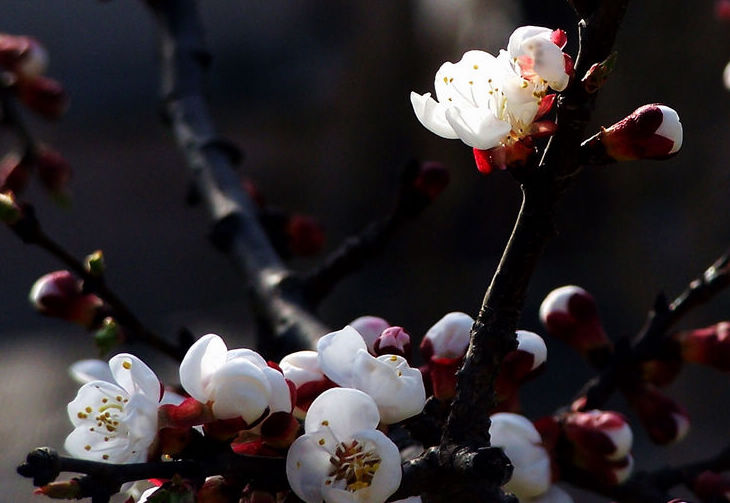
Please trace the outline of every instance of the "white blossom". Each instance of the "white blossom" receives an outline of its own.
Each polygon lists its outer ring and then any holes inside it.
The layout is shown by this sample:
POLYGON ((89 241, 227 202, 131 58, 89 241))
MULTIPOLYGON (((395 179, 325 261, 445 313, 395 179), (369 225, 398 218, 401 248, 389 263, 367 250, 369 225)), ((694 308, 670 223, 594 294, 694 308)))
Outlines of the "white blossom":
POLYGON ((341 330, 326 335, 320 338, 317 347, 320 366, 325 375, 338 385, 363 391, 372 397, 377 404, 382 421, 387 424, 397 422, 420 413, 425 403, 425 391, 422 376, 419 370, 411 367, 403 357, 395 355, 383 355, 376 358, 369 353, 365 343, 359 333, 351 327, 347 326, 341 330))
POLYGON ((290 486, 297 496, 307 503, 355 503, 382 503, 398 489, 401 478, 401 463, 398 449, 386 435, 375 429, 380 420, 377 406, 371 397, 357 389, 335 388, 326 391, 313 402, 306 417, 304 427, 305 433, 292 444, 287 455, 286 470, 290 486))
POLYGON ((161 393, 161 385, 157 377, 149 367, 136 357, 130 354, 118 354, 109 361, 109 368, 114 381, 93 380, 81 386, 75 399, 69 403, 67 408, 70 419, 76 429, 66 438, 65 447, 68 452, 78 458, 115 463, 128 463, 141 462, 146 460, 148 450, 157 433, 157 411, 161 393))
POLYGON ((193 398, 203 403, 210 403, 214 416, 219 419, 228 419, 240 417, 248 424, 255 422, 267 411, 272 413, 279 411, 291 412, 292 406, 289 388, 282 373, 268 366, 267 362, 257 352, 247 349, 228 350, 224 341, 216 334, 208 334, 197 341, 187 352, 180 366, 180 380, 183 387, 193 398))

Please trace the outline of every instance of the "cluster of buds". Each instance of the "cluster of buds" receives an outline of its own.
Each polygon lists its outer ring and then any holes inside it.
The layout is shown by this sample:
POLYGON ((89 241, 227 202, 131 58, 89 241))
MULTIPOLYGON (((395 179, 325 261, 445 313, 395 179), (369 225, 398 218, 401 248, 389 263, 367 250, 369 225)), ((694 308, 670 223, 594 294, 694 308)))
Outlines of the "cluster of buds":
POLYGON ((540 432, 546 446, 553 456, 554 471, 579 472, 599 484, 607 486, 620 484, 630 476, 633 466, 631 451, 633 440, 633 434, 627 421, 621 414, 611 411, 592 410, 588 411, 571 410, 555 417, 546 417, 536 421, 536 427, 540 432))
POLYGON ((67 110, 68 99, 61 85, 56 81, 44 76, 48 63, 48 56, 42 45, 36 40, 30 37, 5 34, 0 34, 0 68, 3 72, 4 85, 12 87, 15 91, 18 99, 30 109, 48 119, 57 119, 67 110))
POLYGON ((422 95, 412 92, 410 96, 414 112, 422 125, 439 136, 449 139, 460 139, 474 150, 477 167, 483 173, 526 164, 535 152, 533 139, 553 134, 557 128, 555 122, 543 119, 551 109, 555 99, 555 94, 548 94, 548 90, 559 91, 565 90, 573 73, 572 59, 562 51, 568 39, 564 31, 534 26, 523 26, 515 30, 509 38, 507 50, 502 50, 497 57, 483 51, 473 50, 465 53, 459 62, 443 64, 436 74, 434 84, 437 101, 428 92, 422 95))

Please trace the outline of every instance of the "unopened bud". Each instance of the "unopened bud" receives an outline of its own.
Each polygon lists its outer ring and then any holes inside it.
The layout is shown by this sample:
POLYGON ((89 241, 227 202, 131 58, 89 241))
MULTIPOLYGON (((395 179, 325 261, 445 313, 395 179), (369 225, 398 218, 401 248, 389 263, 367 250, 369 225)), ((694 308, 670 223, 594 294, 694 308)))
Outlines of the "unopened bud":
POLYGON ((84 294, 79 280, 68 271, 63 270, 44 275, 35 282, 29 294, 29 300, 40 313, 48 316, 55 317, 78 323, 87 328, 92 328, 96 320, 97 312, 104 302, 94 294, 84 294))
POLYGON ((610 56, 600 63, 596 63, 592 65, 583 77, 581 81, 587 93, 592 94, 598 91, 605 83, 610 75, 614 70, 617 58, 617 53, 613 52, 610 56))
POLYGON ((17 86, 18 99, 30 109, 40 115, 48 119, 58 119, 65 113, 68 108, 68 97, 60 83, 52 79, 41 76, 20 80, 17 86))
POLYGON ((94 337, 95 343, 100 352, 103 354, 109 353, 114 347, 123 342, 123 338, 120 327, 112 317, 105 317, 101 327, 96 332, 94 337))
POLYGON ((261 437, 265 444, 276 449, 286 449, 292 444, 299 434, 300 425, 296 418, 291 414, 286 412, 275 412, 267 417, 261 425, 261 437))
POLYGON ((691 484, 692 489, 699 498, 703 501, 713 502, 724 501, 730 501, 730 478, 724 475, 707 470, 699 474, 691 484))
POLYGON ((384 330, 390 327, 390 324, 383 318, 372 316, 362 316, 350 322, 349 325, 359 333, 365 342, 368 350, 371 354, 375 355, 374 345, 376 340, 384 330))
POLYGON ((279 366, 285 378, 296 387, 294 414, 298 417, 303 418, 314 399, 327 390, 337 385, 326 377, 319 366, 317 351, 299 351, 285 356, 280 362, 279 366))
POLYGON ((427 332, 420 346, 421 353, 426 360, 434 358, 462 358, 466 353, 470 340, 470 333, 474 321, 469 315, 459 312, 452 312, 447 314, 433 325, 427 332))
POLYGON ((21 193, 26 187, 30 179, 31 167, 26 156, 22 156, 14 151, 5 155, 0 161, 0 189, 7 191, 7 189, 16 193, 21 193))
POLYGON ((186 428, 211 422, 215 420, 212 410, 208 405, 201 403, 191 397, 186 399, 178 405, 168 404, 161 405, 158 410, 158 421, 161 427, 186 428))
POLYGON ((48 62, 48 56, 46 51, 38 41, 30 37, 5 34, 0 34, 0 65, 6 69, 15 73, 21 78, 30 78, 39 76, 45 72, 48 62))
POLYGON ((67 481, 53 482, 38 488, 34 490, 34 494, 47 496, 52 499, 62 499, 69 500, 82 498, 81 489, 77 479, 72 479, 67 481))
POLYGON ((725 372, 730 372, 730 322, 721 322, 705 328, 680 332, 674 335, 675 340, 680 341, 682 357, 685 361, 697 363, 709 366, 725 372))
POLYGON ((536 369, 546 361, 547 349, 543 339, 538 335, 530 331, 518 330, 516 334, 518 345, 517 349, 504 356, 495 385, 497 396, 500 401, 507 399, 518 390, 520 384, 525 381, 532 371, 536 369))
POLYGON ((625 418, 617 412, 609 411, 592 410, 587 412, 568 412, 564 419, 563 426, 566 438, 573 444, 576 449, 613 461, 622 459, 631 451, 633 439, 631 428, 625 418))
POLYGON ((601 324, 594 299, 587 291, 577 286, 571 285, 558 288, 549 293, 540 306, 540 318, 550 335, 562 340, 584 356, 593 359, 610 350, 611 345, 601 324))
POLYGON ((374 350, 376 355, 392 354, 401 356, 407 359, 410 355, 411 348, 410 335, 401 327, 396 326, 385 329, 375 341, 374 346, 374 350))
POLYGON ((433 201, 445 188, 448 184, 450 180, 449 172, 443 164, 436 162, 426 162, 421 165, 418 173, 413 182, 414 189, 426 196, 429 201, 433 201))
POLYGON ((715 16, 719 19, 725 21, 730 20, 730 0, 715 0, 715 16))
POLYGON ((98 250, 86 256, 84 264, 87 271, 94 276, 99 277, 103 275, 105 269, 105 265, 104 258, 102 250, 98 250))
POLYGON ((293 255, 302 256, 308 256, 316 254, 322 249, 325 239, 324 231, 321 225, 312 217, 306 215, 294 214, 290 218, 286 225, 285 232, 288 238, 288 245, 289 249, 293 255))
POLYGON ((682 126, 677 112, 671 108, 660 104, 651 104, 640 107, 630 115, 607 129, 602 130, 598 136, 608 155, 615 160, 622 161, 641 159, 665 159, 678 152, 682 145, 683 133, 682 126))
POLYGON ((652 441, 661 445, 676 443, 686 435, 690 426, 690 420, 687 412, 683 407, 651 385, 645 383, 626 393, 627 398, 634 409, 652 441))
POLYGON ((22 215, 22 209, 17 203, 11 190, 4 192, 0 192, 0 221, 11 225, 19 221, 22 215))
POLYGON ((38 173, 41 182, 46 189, 53 194, 59 194, 63 193, 71 177, 71 168, 69 164, 59 152, 44 145, 39 151, 35 159, 35 163, 38 173))

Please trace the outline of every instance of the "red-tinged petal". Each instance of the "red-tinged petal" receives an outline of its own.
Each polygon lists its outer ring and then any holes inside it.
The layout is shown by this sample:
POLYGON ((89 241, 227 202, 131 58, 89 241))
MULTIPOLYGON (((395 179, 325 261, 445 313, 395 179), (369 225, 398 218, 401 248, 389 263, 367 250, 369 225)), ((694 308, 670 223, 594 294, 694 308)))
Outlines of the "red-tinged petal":
POLYGON ((209 407, 193 398, 186 398, 183 402, 178 405, 165 404, 160 406, 158 414, 161 426, 170 426, 178 428, 186 428, 210 422, 215 419, 209 407))
POLYGON ((338 386, 335 383, 325 377, 321 380, 307 382, 301 385, 296 391, 296 407, 305 411, 307 411, 312 402, 322 393, 327 390, 338 386))
POLYGON ((558 128, 558 125, 552 121, 546 120, 533 123, 530 136, 534 138, 539 138, 554 135, 558 128))
POLYGON ((442 401, 450 400, 454 397, 456 389, 456 373, 463 361, 463 357, 458 358, 432 358, 429 364, 429 373, 434 396, 438 399, 442 401))
POLYGON ((263 440, 259 438, 259 439, 243 442, 235 442, 231 444, 231 448, 234 453, 241 455, 258 455, 263 447, 263 440))
POLYGON ((489 160, 489 150, 482 150, 474 148, 473 151, 476 164, 478 170, 482 173, 487 174, 492 171, 492 167, 489 160))
POLYGON ((548 94, 543 97, 540 102, 535 118, 536 121, 540 119, 551 111, 555 103, 557 94, 548 94))
POLYGON ((551 41, 561 49, 563 49, 567 43, 567 35, 565 31, 561 29, 557 29, 552 32, 550 37, 551 41))
POLYGON ((570 55, 566 54, 563 54, 564 58, 565 69, 565 73, 572 78, 574 76, 575 72, 574 66, 574 62, 570 55))

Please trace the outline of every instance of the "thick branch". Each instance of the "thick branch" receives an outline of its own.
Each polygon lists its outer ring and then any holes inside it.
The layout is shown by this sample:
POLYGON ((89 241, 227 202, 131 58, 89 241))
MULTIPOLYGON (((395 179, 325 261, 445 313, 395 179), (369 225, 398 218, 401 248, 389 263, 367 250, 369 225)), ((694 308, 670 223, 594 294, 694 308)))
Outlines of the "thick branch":
POLYGON ((317 338, 329 330, 302 307, 301 286, 282 263, 260 225, 254 204, 242 188, 240 179, 234 168, 239 156, 237 149, 217 135, 204 95, 204 81, 209 55, 205 45, 195 0, 157 0, 148 4, 156 16, 161 37, 161 72, 163 105, 167 120, 199 191, 213 220, 213 238, 218 247, 229 255, 235 264, 250 282, 255 305, 270 325, 278 354, 311 346, 317 338))

